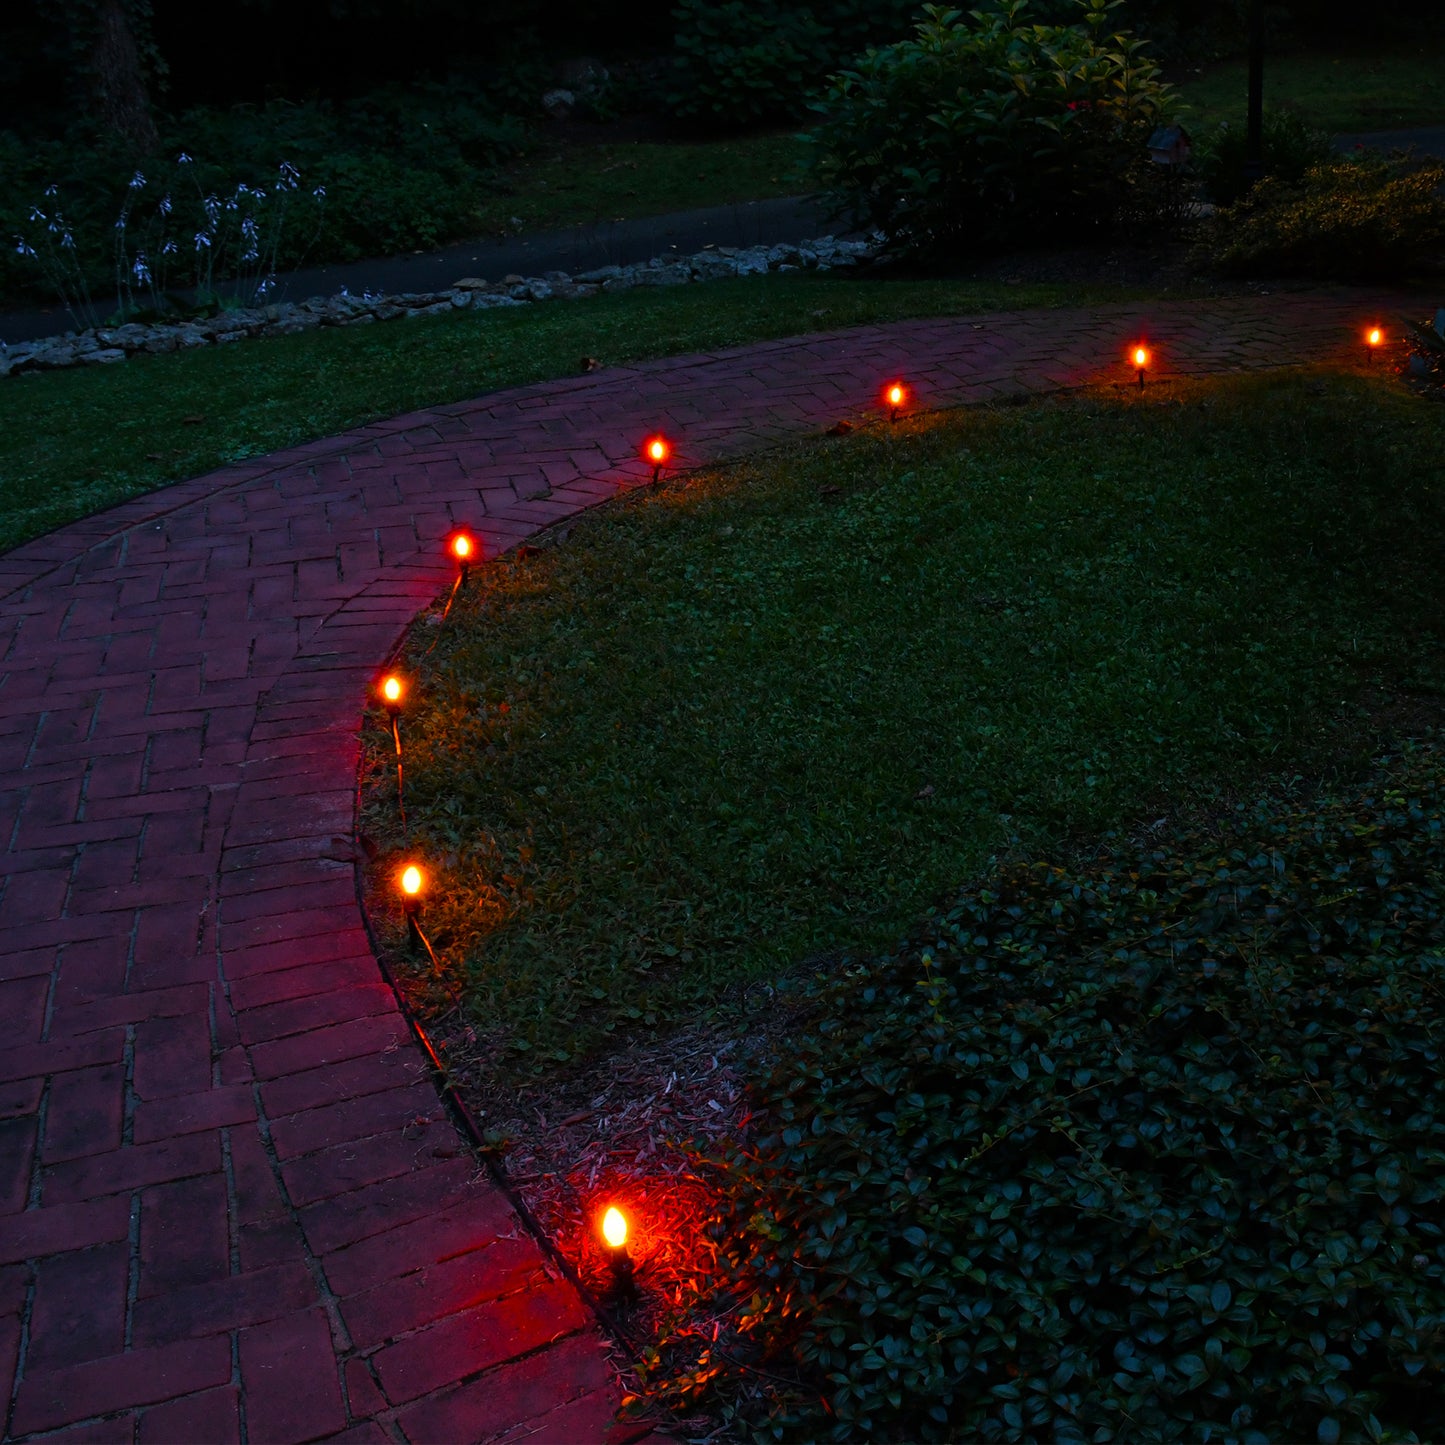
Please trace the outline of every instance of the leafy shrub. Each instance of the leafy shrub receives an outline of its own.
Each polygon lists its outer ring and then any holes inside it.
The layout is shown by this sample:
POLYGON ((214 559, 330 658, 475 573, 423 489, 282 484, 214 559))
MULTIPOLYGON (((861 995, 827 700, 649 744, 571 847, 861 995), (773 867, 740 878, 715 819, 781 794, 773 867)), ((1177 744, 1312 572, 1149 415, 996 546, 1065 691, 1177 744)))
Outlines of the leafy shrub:
MULTIPOLYGON (((1327 163, 1333 153, 1328 134, 1311 126, 1294 111, 1267 109, 1262 116, 1261 143, 1263 174, 1288 182, 1299 182, 1310 168, 1327 163)), ((1247 146, 1247 129, 1242 125, 1223 122, 1202 138, 1194 154, 1195 167, 1210 199, 1221 206, 1237 203, 1247 188, 1243 175, 1247 146)))
POLYGON ((796 120, 804 114, 809 97, 820 87, 829 71, 853 57, 868 44, 903 33, 918 7, 914 0, 830 0, 810 5, 759 5, 750 0, 729 0, 720 6, 708 0, 682 0, 675 12, 677 62, 666 106, 677 118, 731 130, 796 120))
MULTIPOLYGON (((389 86, 346 104, 284 102, 191 110, 163 126, 164 154, 194 156, 188 188, 229 197, 239 185, 268 187, 281 161, 296 167, 307 191, 324 188, 327 202, 321 224, 290 227, 275 260, 283 270, 305 262, 340 261, 429 247, 476 233, 479 201, 490 171, 524 147, 528 134, 521 120, 500 112, 477 88, 454 81, 402 88, 389 86)), ((85 258, 85 278, 97 296, 114 287, 111 233, 134 170, 114 147, 78 130, 64 140, 32 144, 0 132, 0 236, 24 235, 32 210, 50 184, 60 181, 65 211, 85 258)), ((0 295, 6 302, 45 292, 39 273, 10 244, 0 255, 0 295)))
POLYGON ((1325 279, 1397 281, 1406 276, 1440 269, 1445 262, 1445 163, 1377 158, 1362 152, 1358 157, 1312 167, 1297 184, 1266 178, 1235 206, 1217 212, 1205 246, 1208 257, 1225 272, 1299 275, 1325 279))
POLYGON ((1025 23, 1026 0, 1005 1, 964 21, 958 11, 929 6, 914 38, 868 52, 852 70, 841 73, 816 108, 823 117, 815 132, 818 176, 836 204, 857 222, 879 229, 894 249, 929 252, 979 248, 1041 236, 1106 230, 1131 212, 1152 177, 1144 143, 1173 100, 1136 38, 1106 31, 1110 0, 1079 0, 1084 20, 1074 25, 1025 23))
POLYGON ((723 1213, 702 1235, 714 1253, 702 1262, 738 1303, 735 1331, 699 1351, 665 1389, 686 1399, 711 1383, 794 1378, 796 1389, 776 1388, 759 1436, 815 1439, 1306 1440, 1439 1438, 1445 1430, 1445 1069, 1445 952, 1445 747, 1433 739, 1381 760, 1363 792, 1302 807, 1279 795, 1166 847, 1118 843, 1072 868, 1042 862, 1003 865, 891 958, 833 985, 821 1000, 822 1023, 759 1090, 765 1128, 722 1163, 723 1213))

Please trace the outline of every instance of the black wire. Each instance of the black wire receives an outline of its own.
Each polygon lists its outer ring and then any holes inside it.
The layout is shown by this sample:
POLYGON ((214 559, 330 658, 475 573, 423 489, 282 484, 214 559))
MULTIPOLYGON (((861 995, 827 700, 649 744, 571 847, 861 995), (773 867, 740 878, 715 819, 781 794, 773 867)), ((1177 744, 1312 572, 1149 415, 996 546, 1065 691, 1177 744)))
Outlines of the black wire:
POLYGON ((404 841, 408 841, 408 829, 404 798, 403 759, 399 733, 399 714, 393 711, 391 718, 396 757, 398 788, 398 804, 403 833, 404 841))

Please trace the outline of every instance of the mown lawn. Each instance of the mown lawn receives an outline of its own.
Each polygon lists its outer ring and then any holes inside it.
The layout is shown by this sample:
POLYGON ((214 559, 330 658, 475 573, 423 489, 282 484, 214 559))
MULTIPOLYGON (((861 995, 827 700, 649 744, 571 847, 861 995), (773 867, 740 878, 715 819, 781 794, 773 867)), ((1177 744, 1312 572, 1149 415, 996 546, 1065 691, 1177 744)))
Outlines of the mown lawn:
MULTIPOLYGON (((401 662, 416 682, 406 724, 412 850, 435 870, 432 934, 505 1078, 595 1055, 615 1038, 707 1015, 749 981, 776 977, 810 959, 876 952, 995 853, 1163 816, 1258 777, 1329 768, 1364 745, 1371 689, 1404 682, 1433 696, 1445 685, 1439 550, 1445 503, 1429 460, 1445 438, 1445 414, 1376 380, 1297 373, 1182 386, 1169 396, 1108 393, 1014 409, 973 411, 794 447, 616 503, 573 524, 564 545, 485 568, 441 632, 421 626, 401 662)), ((364 826, 384 845, 377 880, 384 888, 403 855, 381 733, 364 826)))
MULTIPOLYGON (((1294 110, 1315 127, 1331 134, 1445 125, 1445 100, 1439 75, 1445 60, 1445 35, 1433 38, 1349 51, 1301 51, 1267 56, 1265 68, 1265 105, 1294 110)), ((1198 131, 1223 121, 1242 122, 1246 113, 1247 69, 1244 57, 1175 76, 1183 98, 1191 108, 1185 123, 1198 131)))
POLYGON ((134 359, 121 366, 23 375, 0 382, 5 419, 0 438, 0 550, 159 486, 355 425, 512 386, 579 373, 585 356, 615 364, 871 322, 1007 308, 1085 304, 1130 295, 1109 287, 1013 286, 944 281, 854 281, 842 276, 799 274, 627 292, 574 302, 346 328, 134 359))

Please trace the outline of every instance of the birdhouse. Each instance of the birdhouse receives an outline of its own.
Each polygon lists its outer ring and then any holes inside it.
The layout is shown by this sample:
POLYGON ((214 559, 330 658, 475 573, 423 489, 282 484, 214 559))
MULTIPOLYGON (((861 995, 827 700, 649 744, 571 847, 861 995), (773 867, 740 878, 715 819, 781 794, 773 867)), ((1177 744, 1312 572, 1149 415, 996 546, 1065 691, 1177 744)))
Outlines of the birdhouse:
POLYGON ((1154 163, 1164 166, 1180 166, 1188 161, 1192 153, 1191 139, 1187 131, 1179 125, 1157 127, 1149 138, 1147 144, 1151 159, 1154 163))

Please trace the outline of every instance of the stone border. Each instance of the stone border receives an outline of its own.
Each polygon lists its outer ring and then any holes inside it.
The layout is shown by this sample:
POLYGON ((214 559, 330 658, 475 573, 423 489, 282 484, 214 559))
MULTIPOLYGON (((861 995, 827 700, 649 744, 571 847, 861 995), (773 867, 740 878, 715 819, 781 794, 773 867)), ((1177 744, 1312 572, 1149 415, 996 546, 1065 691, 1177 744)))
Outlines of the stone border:
POLYGON ((337 295, 231 311, 204 320, 85 329, 8 347, 0 341, 0 377, 79 366, 113 364, 143 353, 156 354, 259 337, 283 336, 323 327, 357 325, 464 310, 480 311, 562 299, 575 299, 644 286, 667 286, 760 274, 847 268, 877 257, 882 237, 846 241, 826 236, 796 244, 744 248, 711 246, 687 258, 658 258, 628 266, 609 265, 573 275, 555 269, 535 278, 511 274, 496 282, 467 276, 443 291, 355 296, 344 290, 337 295))

